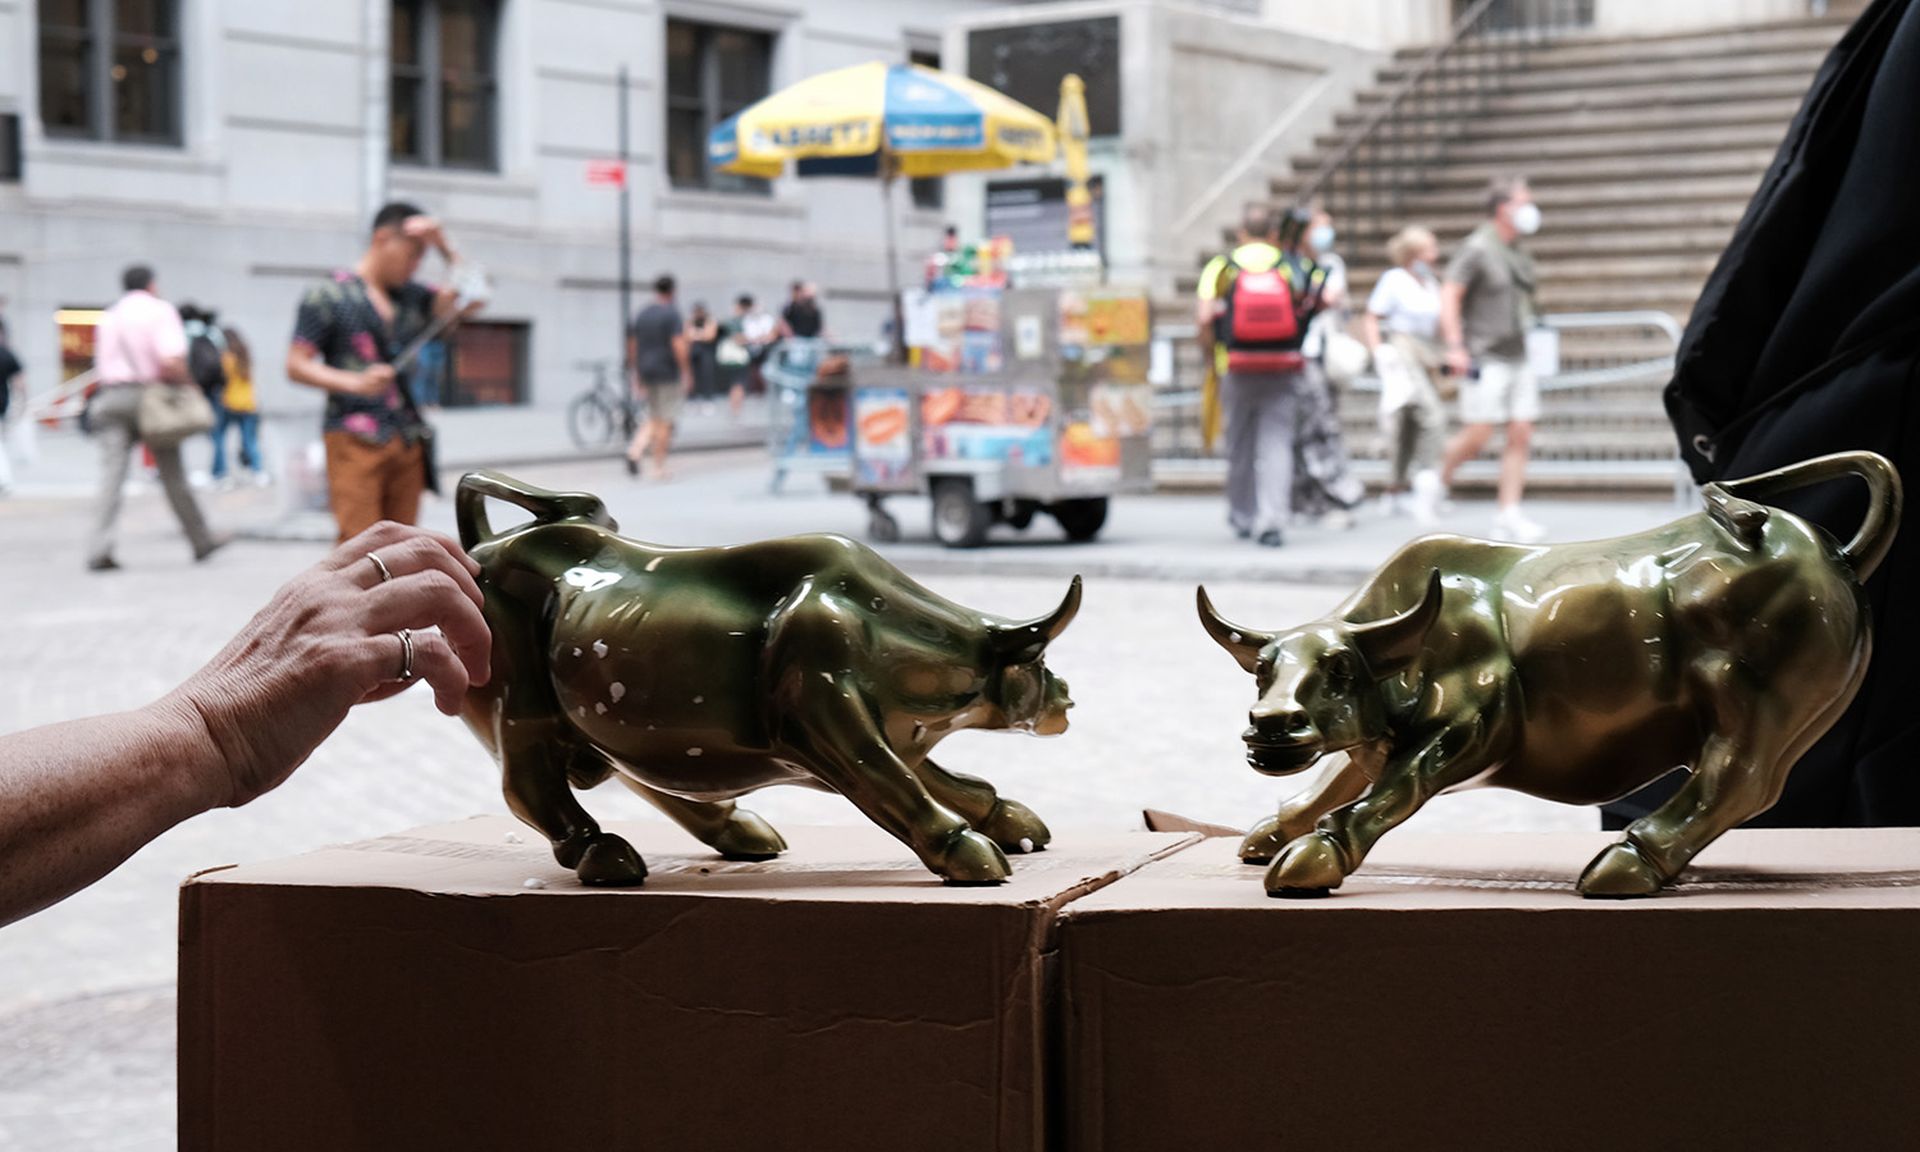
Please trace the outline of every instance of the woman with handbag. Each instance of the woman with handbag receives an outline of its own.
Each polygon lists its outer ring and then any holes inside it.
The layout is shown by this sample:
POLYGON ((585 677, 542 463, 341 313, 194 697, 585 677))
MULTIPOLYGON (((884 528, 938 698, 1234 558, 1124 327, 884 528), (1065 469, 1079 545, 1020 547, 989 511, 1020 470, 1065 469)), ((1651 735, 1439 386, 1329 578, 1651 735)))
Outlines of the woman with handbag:
POLYGON ((113 550, 130 452, 135 443, 144 442, 152 453, 164 491, 198 562, 207 558, 231 539, 211 532, 189 486, 181 460, 180 445, 190 437, 211 431, 215 419, 210 405, 187 369, 187 339, 179 311, 153 293, 153 270, 135 265, 123 274, 124 296, 104 313, 94 332, 98 390, 89 405, 89 422, 101 450, 101 478, 87 568, 99 572, 119 569, 113 550))
POLYGON ((1387 492, 1391 501, 1411 491, 1410 511, 1417 524, 1431 524, 1437 517, 1443 488, 1438 472, 1447 422, 1442 402, 1450 397, 1451 379, 1444 379, 1445 359, 1437 328, 1441 305, 1440 286, 1435 267, 1439 252, 1436 237, 1425 228, 1411 226, 1401 229, 1386 245, 1391 266, 1381 277, 1370 296, 1362 329, 1381 383, 1380 422, 1388 441, 1391 468, 1387 492))

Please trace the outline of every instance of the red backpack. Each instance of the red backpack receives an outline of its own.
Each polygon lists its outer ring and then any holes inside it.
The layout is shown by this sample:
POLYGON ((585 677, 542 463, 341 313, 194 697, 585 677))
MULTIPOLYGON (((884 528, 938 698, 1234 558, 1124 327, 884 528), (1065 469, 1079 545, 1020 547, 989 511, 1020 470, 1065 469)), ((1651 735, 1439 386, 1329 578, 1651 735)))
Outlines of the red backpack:
MULTIPOLYGON (((1285 255, 1271 270, 1253 271, 1237 265, 1229 255, 1226 266, 1235 273, 1223 296, 1223 310, 1217 321, 1217 339, 1227 347, 1227 370, 1234 372, 1261 373, 1296 371, 1305 365, 1301 352, 1311 308, 1304 292, 1297 295, 1293 283, 1297 263, 1285 255)), ((1317 287, 1325 272, 1309 264, 1300 277, 1305 286, 1317 287)))

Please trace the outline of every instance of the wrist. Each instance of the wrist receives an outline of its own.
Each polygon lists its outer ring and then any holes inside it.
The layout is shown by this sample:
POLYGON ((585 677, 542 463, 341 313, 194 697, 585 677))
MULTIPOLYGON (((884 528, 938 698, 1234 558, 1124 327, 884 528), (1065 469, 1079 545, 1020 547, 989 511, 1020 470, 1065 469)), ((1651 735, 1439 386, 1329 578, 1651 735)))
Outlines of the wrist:
POLYGON ((227 755, 204 708, 184 686, 138 711, 146 743, 143 761, 155 767, 154 782, 178 822, 204 811, 234 805, 233 773, 227 755))

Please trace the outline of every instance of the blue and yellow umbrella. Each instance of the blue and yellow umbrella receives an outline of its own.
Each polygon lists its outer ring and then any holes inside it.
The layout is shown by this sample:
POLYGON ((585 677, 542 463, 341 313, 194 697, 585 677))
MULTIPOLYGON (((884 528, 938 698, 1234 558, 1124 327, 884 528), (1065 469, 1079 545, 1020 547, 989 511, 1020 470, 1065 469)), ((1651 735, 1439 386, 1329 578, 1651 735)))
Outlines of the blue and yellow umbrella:
POLYGON ((897 262, 890 197, 893 178, 938 176, 959 171, 1001 169, 1025 162, 1050 163, 1056 155, 1055 126, 1040 113, 967 78, 916 65, 873 62, 812 76, 757 102, 711 130, 708 146, 709 162, 717 170, 768 179, 780 176, 791 161, 798 176, 878 176, 890 208, 884 212, 888 286, 894 309, 894 353, 901 354, 897 262))
POLYGON ((752 105, 713 129, 708 142, 709 160, 715 169, 762 178, 778 177, 792 161, 798 175, 936 176, 966 170, 1006 168, 1022 162, 1046 163, 1055 159, 1055 128, 1045 116, 973 80, 917 65, 873 62, 809 77, 752 105))

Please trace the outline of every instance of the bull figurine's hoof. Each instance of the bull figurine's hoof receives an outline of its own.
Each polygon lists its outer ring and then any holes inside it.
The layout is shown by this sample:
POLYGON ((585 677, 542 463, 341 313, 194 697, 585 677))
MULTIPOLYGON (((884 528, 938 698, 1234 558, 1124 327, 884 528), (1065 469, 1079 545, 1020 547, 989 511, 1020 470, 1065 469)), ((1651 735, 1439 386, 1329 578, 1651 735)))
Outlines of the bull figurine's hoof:
POLYGON ((948 884, 957 886, 998 884, 1006 881, 1011 873, 1011 866, 1000 848, 985 836, 970 829, 963 829, 950 839, 937 859, 928 861, 930 867, 948 884))
POLYGON ((1051 832, 1042 820, 1030 809, 1017 801, 1001 798, 995 804, 985 821, 976 826, 975 830, 989 838, 1005 852, 1024 853, 1043 850, 1051 841, 1051 832))
POLYGON ((1583 873, 1578 883, 1580 894, 1587 898, 1618 899, 1645 897, 1658 894, 1665 886, 1665 879, 1645 857, 1631 840, 1611 845, 1596 857, 1583 873))
POLYGON ((762 861, 774 858, 789 847, 781 835, 765 819, 750 811, 736 809, 730 815, 724 827, 708 844, 726 859, 733 861, 762 861))
POLYGON ((1315 832, 1298 838, 1286 846, 1267 873, 1265 884, 1270 895, 1280 896, 1303 895, 1324 895, 1327 891, 1340 886, 1348 871, 1342 851, 1332 838, 1323 833, 1315 832))
POLYGON ((578 878, 583 885, 601 887, 624 887, 641 885, 647 875, 646 865, 636 850, 620 836, 603 832, 590 841, 575 870, 578 878))
POLYGON ((1266 817, 1244 837, 1239 849, 1239 858, 1244 864, 1265 865, 1271 862, 1291 840, 1300 833, 1287 827, 1279 815, 1266 817))

